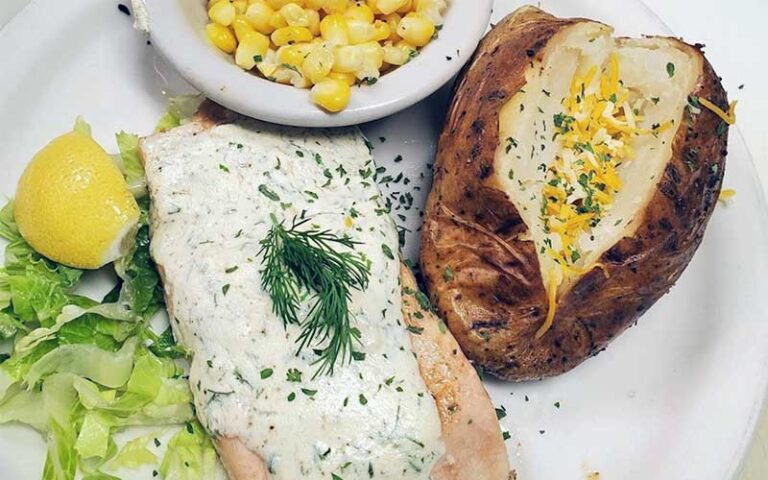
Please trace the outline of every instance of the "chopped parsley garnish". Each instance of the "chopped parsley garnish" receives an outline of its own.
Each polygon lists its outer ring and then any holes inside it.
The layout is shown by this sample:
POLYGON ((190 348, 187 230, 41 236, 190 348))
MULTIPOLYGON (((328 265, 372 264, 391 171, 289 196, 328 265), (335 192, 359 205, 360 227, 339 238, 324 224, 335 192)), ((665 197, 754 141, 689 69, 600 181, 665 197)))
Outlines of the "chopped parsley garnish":
POLYGON ((358 361, 364 361, 366 357, 366 353, 364 352, 352 351, 351 355, 352 355, 353 360, 358 361))
POLYGON ((421 335, 423 332, 424 328, 410 325, 409 325, 405 328, 410 332, 417 335, 421 335))
POLYGON ((267 185, 263 184, 261 184, 258 188, 259 192, 261 193, 269 199, 273 201, 280 201, 280 199, 279 195, 270 189, 267 185))
POLYGON ((415 294, 415 296, 417 301, 420 307, 424 310, 431 310, 431 306, 430 302, 428 298, 423 292, 419 291, 415 294))
POLYGON ((271 368, 266 368, 262 370, 261 369, 260 375, 261 379, 266 379, 272 376, 273 374, 273 369, 271 368))
POLYGON ((443 275, 443 279, 446 281, 451 281, 454 277, 454 273, 453 269, 449 266, 444 267, 443 275))
POLYGON ((512 137, 508 137, 506 140, 507 144, 505 149, 505 153, 509 153, 510 152, 512 148, 517 148, 518 146, 518 141, 512 137))
POLYGON ((503 405, 499 408, 495 408, 496 415, 498 420, 500 420, 506 417, 507 413, 505 408, 503 405))
POLYGON ((286 377, 287 375, 287 381, 290 382, 301 382, 302 380, 302 372, 299 370, 294 368, 290 368, 287 372, 286 377))

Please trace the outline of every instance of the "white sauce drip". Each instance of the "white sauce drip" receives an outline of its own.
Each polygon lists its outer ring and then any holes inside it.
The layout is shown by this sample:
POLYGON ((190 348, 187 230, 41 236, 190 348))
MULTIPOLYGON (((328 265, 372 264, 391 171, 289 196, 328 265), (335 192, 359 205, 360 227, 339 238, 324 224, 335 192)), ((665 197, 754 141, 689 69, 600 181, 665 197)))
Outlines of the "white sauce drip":
POLYGON ((153 202, 151 254, 164 269, 175 336, 195 354, 189 377, 199 417, 214 436, 237 437, 267 462, 272 480, 329 479, 333 473, 344 479, 394 479, 428 479, 431 469, 445 451, 437 408, 422 379, 402 317, 398 259, 389 259, 381 247, 386 244, 397 256, 398 236, 392 220, 381 208, 372 173, 376 168, 358 130, 310 131, 284 128, 253 122, 244 126, 226 125, 203 131, 193 123, 145 142, 148 181, 153 202), (272 311, 271 299, 260 287, 259 244, 271 226, 270 213, 289 222, 304 211, 319 228, 350 236, 363 244, 357 247, 371 262, 369 290, 353 294, 351 305, 357 327, 361 330, 365 360, 338 367, 334 375, 313 379, 315 357, 310 348, 296 356, 299 327, 287 326, 272 311), (302 371, 302 382, 287 382, 287 371, 292 368, 302 371), (281 199, 275 202, 258 190, 264 184, 281 199), (344 222, 356 210, 351 229, 344 222), (267 379, 261 377, 266 368, 274 371, 267 379))

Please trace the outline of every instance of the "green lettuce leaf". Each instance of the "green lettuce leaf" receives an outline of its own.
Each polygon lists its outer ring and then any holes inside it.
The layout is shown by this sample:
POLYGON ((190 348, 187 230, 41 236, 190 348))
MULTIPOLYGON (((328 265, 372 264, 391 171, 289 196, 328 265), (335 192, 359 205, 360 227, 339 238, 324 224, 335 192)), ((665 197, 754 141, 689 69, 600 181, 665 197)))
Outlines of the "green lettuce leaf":
POLYGON ((187 356, 187 352, 181 345, 177 344, 173 336, 171 327, 168 327, 161 335, 157 335, 150 331, 147 332, 152 342, 149 346, 150 351, 158 357, 174 359, 181 358, 187 356))
POLYGON ((0 211, 0 237, 10 242, 18 241, 21 237, 13 216, 13 202, 9 201, 0 211))
POLYGON ((84 416, 74 447, 81 458, 86 459, 94 457, 103 458, 107 455, 111 433, 111 423, 101 412, 93 411, 88 411, 84 416))
POLYGON ((149 227, 145 225, 138 230, 134 249, 125 257, 115 263, 115 271, 124 283, 120 295, 120 303, 131 305, 133 312, 146 318, 153 316, 164 303, 162 289, 158 272, 149 252, 149 227))
POLYGON ((41 432, 47 431, 47 418, 40 413, 44 411, 42 393, 38 390, 29 390, 15 383, 8 391, 5 399, 0 404, 0 424, 11 422, 20 422, 31 426, 41 432))
POLYGON ((137 338, 133 337, 125 342, 121 349, 117 352, 108 352, 92 345, 62 345, 46 354, 31 367, 23 379, 27 385, 34 385, 44 377, 55 372, 70 373, 88 378, 97 383, 110 388, 117 388, 125 384, 131 374, 134 361, 134 355, 138 342, 137 338))
POLYGON ((90 137, 92 136, 92 129, 89 123, 84 120, 82 116, 77 116, 75 122, 74 126, 73 131, 81 133, 90 137))
POLYGON ((157 457, 148 447, 149 443, 158 435, 154 434, 149 434, 129 441, 125 444, 114 459, 110 463, 110 468, 120 468, 135 469, 144 465, 156 465, 159 461, 157 457))
POLYGON ((164 480, 207 480, 215 478, 216 454, 211 441, 199 423, 195 421, 188 424, 170 439, 168 446, 168 450, 161 464, 159 471, 164 480))
POLYGON ((75 447, 77 436, 75 429, 75 421, 78 416, 77 394, 72 385, 72 376, 65 374, 54 374, 45 379, 42 385, 43 411, 48 415, 47 455, 43 473, 43 480, 73 480, 77 469, 77 453, 75 447))
MULTIPOLYGON (((28 330, 23 323, 10 314, 0 311, 0 340, 8 339, 15 335, 18 332, 23 332, 28 330)), ((0 308, 2 308, 1 304, 0 308)))
POLYGON ((126 179, 130 190, 134 197, 139 198, 144 197, 147 193, 147 187, 144 169, 140 159, 139 146, 139 136, 127 133, 122 131, 116 135, 117 144, 120 152, 120 162, 119 166, 126 179))
POLYGON ((193 116, 204 99, 201 95, 196 94, 194 95, 181 95, 170 98, 169 107, 165 114, 161 118, 155 128, 155 132, 162 132, 180 126, 187 120, 193 116))
MULTIPOLYGON (((23 355, 37 346, 41 342, 51 339, 67 324, 82 317, 87 314, 91 314, 94 320, 101 318, 126 322, 137 323, 142 319, 135 315, 127 306, 112 304, 98 304, 88 308, 72 305, 67 305, 62 308, 54 323, 51 327, 42 327, 34 330, 17 341, 14 350, 18 355, 23 355)), ((109 324, 114 324, 114 322, 109 322, 109 324)))

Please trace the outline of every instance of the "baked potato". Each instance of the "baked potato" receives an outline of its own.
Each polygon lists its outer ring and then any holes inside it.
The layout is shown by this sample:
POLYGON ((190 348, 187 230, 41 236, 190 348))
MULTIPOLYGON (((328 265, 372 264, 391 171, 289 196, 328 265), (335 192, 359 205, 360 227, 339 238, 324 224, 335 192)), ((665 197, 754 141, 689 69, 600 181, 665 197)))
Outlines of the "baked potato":
POLYGON ((560 19, 532 7, 520 8, 497 25, 485 38, 457 82, 439 145, 422 234, 422 269, 430 295, 468 357, 494 375, 518 382, 564 373, 602 350, 672 287, 696 251, 718 198, 724 171, 728 127, 734 116, 721 82, 699 47, 666 37, 614 38, 610 26, 585 19, 560 19))

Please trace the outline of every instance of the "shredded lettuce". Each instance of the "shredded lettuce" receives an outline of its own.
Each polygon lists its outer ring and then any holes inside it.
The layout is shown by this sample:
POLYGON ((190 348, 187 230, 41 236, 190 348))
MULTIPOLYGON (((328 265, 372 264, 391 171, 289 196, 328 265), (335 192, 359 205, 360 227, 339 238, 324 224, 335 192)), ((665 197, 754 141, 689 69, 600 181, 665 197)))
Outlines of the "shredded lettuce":
POLYGON ((180 126, 196 112, 203 99, 202 95, 181 95, 170 98, 170 104, 168 109, 155 127, 155 132, 162 132, 180 126))
POLYGON ((114 459, 110 463, 110 467, 119 468, 135 469, 143 465, 157 465, 159 461, 157 457, 148 447, 148 445, 156 435, 152 434, 133 439, 126 443, 114 459))
POLYGON ((160 467, 159 471, 165 480, 207 480, 215 478, 216 456, 211 441, 198 422, 190 422, 169 441, 169 452, 165 457, 160 467))
POLYGON ((85 121, 82 116, 78 116, 75 121, 73 129, 76 132, 81 133, 88 136, 92 136, 92 130, 90 124, 85 121))
POLYGON ((146 182, 145 173, 141 162, 139 150, 139 138, 137 135, 124 132, 120 132, 116 136, 117 143, 120 154, 120 162, 119 166, 125 177, 130 190, 135 197, 140 198, 146 196, 146 182))
MULTIPOLYGON (((120 480, 103 469, 130 468, 162 462, 157 468, 164 479, 211 479, 216 457, 210 438, 195 419, 191 393, 185 375, 185 350, 175 342, 170 329, 158 334, 150 328, 149 321, 164 305, 163 292, 158 273, 149 253, 148 200, 145 195, 144 173, 138 157, 138 137, 122 132, 117 136, 124 174, 135 189, 142 212, 140 228, 133 251, 113 264, 118 283, 100 302, 75 293, 84 272, 55 263, 35 252, 23 239, 14 220, 12 201, 0 210, 0 238, 6 240, 4 265, 0 268, 0 339, 11 345, 11 350, 0 354, 0 423, 17 422, 30 425, 46 437, 47 453, 42 478, 46 480, 73 480, 78 473, 86 480, 120 480), (146 447, 146 437, 132 439, 119 450, 114 435, 131 426, 174 426, 180 429, 172 439, 162 460, 146 447)), ((171 106, 168 114, 181 121, 186 100, 171 106)), ((74 129, 90 136, 90 126, 79 118, 74 129)))

